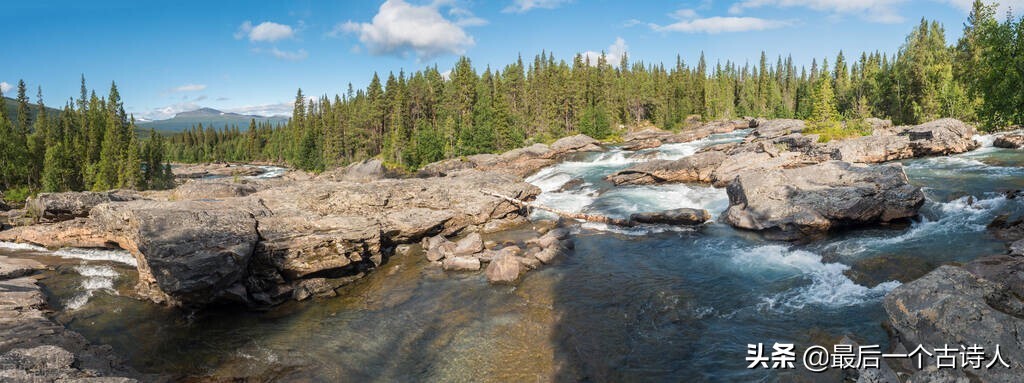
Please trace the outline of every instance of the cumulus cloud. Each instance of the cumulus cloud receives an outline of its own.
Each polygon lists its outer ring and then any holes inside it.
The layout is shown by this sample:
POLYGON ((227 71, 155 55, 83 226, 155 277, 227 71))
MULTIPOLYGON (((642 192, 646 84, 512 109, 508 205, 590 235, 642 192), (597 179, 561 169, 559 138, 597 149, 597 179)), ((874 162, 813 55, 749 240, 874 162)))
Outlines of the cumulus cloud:
POLYGON ((553 9, 571 1, 569 0, 513 0, 512 4, 503 9, 503 12, 508 13, 522 13, 527 12, 533 9, 553 9))
MULTIPOLYGON (((733 4, 728 11, 732 14, 742 14, 745 10, 766 7, 778 7, 782 8, 793 7, 801 7, 823 12, 827 12, 836 15, 857 15, 866 21, 877 23, 901 23, 904 19, 895 8, 906 0, 745 0, 733 4)), ((948 0, 952 1, 972 1, 970 0, 948 0)))
POLYGON ((0 82, 0 93, 4 93, 5 94, 9 92, 13 87, 12 85, 6 82, 0 82))
POLYGON ((192 92, 205 90, 208 86, 204 84, 185 84, 172 89, 173 92, 192 92))
POLYGON ((273 42, 294 37, 295 31, 291 26, 267 21, 254 26, 251 21, 244 21, 234 35, 236 39, 248 38, 252 42, 273 42))
POLYGON ((664 25, 653 23, 648 23, 649 27, 655 31, 666 32, 702 33, 712 34, 734 32, 757 31, 779 28, 792 25, 791 21, 767 19, 752 17, 728 17, 718 16, 701 18, 695 10, 689 9, 681 9, 669 14, 676 21, 670 24, 664 25))
MULTIPOLYGON (((617 66, 620 62, 622 58, 628 52, 628 46, 622 37, 617 37, 614 43, 609 46, 604 52, 606 60, 610 65, 617 66)), ((592 66, 596 66, 602 52, 588 51, 582 53, 583 58, 592 66)))
POLYGON ((282 102, 280 103, 254 105, 250 105, 232 108, 223 109, 224 112, 236 113, 240 114, 251 115, 264 116, 268 117, 273 116, 290 116, 294 107, 294 102, 282 102))
POLYGON ((456 13, 451 20, 442 15, 439 8, 447 4, 443 1, 421 6, 412 5, 402 0, 387 0, 381 6, 378 12, 369 23, 359 23, 351 21, 341 24, 335 28, 335 34, 343 32, 356 34, 363 45, 373 54, 394 54, 403 55, 410 51, 415 53, 420 59, 427 59, 443 54, 463 54, 467 49, 475 44, 474 38, 466 33, 463 26, 478 25, 483 21, 468 18, 464 10, 456 13), (460 20, 471 20, 466 24, 459 24, 460 20))

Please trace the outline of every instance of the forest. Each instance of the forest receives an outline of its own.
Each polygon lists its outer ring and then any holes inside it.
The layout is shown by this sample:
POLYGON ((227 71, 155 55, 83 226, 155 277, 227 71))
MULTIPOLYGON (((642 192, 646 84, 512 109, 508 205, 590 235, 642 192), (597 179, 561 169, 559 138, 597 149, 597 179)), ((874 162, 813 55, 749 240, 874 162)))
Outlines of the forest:
POLYGON ((37 92, 36 108, 30 107, 25 81, 18 82, 14 115, 10 116, 6 107, 0 107, 0 183, 6 199, 18 201, 38 191, 53 192, 91 190, 98 191, 121 188, 142 190, 174 187, 169 164, 164 161, 165 140, 154 132, 143 143, 136 131, 134 118, 126 115, 116 84, 112 83, 107 97, 98 97, 95 92, 88 93, 83 75, 80 98, 69 102, 54 116, 44 104, 41 89, 37 92))
MULTIPOLYGON (((685 129, 688 122, 747 117, 808 119, 812 130, 830 138, 867 133, 857 122, 868 117, 891 119, 895 124, 914 124, 946 116, 976 123, 984 130, 997 130, 1024 123, 1024 25, 1021 18, 997 18, 995 6, 976 1, 957 42, 948 43, 943 25, 923 19, 912 29, 897 53, 865 52, 850 57, 844 52, 799 66, 788 56, 771 59, 762 51, 758 63, 708 62, 702 54, 695 64, 678 59, 671 65, 632 61, 625 55, 613 64, 604 53, 594 60, 578 54, 568 63, 545 51, 526 61, 522 57, 501 68, 474 68, 469 58, 461 57, 449 73, 434 66, 410 73, 374 74, 366 89, 355 89, 350 83, 343 95, 310 97, 298 90, 291 120, 283 126, 252 122, 248 127, 199 125, 164 139, 156 134, 140 144, 131 118, 125 117, 115 86, 105 99, 82 95, 75 105, 68 104, 58 118, 40 117, 35 125, 19 112, 13 122, 4 116, 1 134, 14 135, 12 149, 3 151, 3 187, 26 185, 48 191, 120 187, 159 188, 168 186, 165 162, 272 162, 314 172, 377 156, 393 167, 412 170, 437 160, 483 153, 493 153, 576 134, 612 140, 627 128, 650 125, 669 130, 685 129)), ((27 102, 19 86, 19 109, 27 102)))
POLYGON ((840 51, 835 57, 812 61, 808 66, 797 66, 789 56, 771 59, 763 52, 757 64, 726 62, 709 63, 702 54, 694 66, 678 58, 671 66, 632 61, 625 55, 615 64, 602 55, 594 61, 578 54, 568 63, 545 51, 528 61, 520 58, 502 68, 475 69, 469 58, 462 57, 447 74, 432 66, 413 73, 374 74, 366 89, 354 89, 350 84, 345 94, 308 98, 300 89, 296 96, 292 121, 280 127, 251 124, 247 130, 231 127, 197 126, 168 140, 168 156, 175 161, 271 161, 315 172, 375 156, 398 168, 412 169, 445 158, 504 151, 534 142, 546 142, 569 135, 586 134, 601 139, 613 138, 625 128, 650 124, 666 130, 680 130, 695 118, 705 121, 743 117, 794 118, 812 121, 812 129, 831 137, 865 133, 856 122, 867 117, 887 118, 898 124, 914 124, 942 117, 952 117, 977 123, 985 129, 997 129, 1024 122, 1019 106, 1024 99, 1024 79, 1015 68, 1023 64, 1024 56, 1015 53, 1024 47, 1024 33, 1020 19, 997 20, 994 6, 977 1, 964 27, 963 36, 954 44, 947 43, 943 25, 922 19, 895 54, 864 52, 852 57, 840 51))

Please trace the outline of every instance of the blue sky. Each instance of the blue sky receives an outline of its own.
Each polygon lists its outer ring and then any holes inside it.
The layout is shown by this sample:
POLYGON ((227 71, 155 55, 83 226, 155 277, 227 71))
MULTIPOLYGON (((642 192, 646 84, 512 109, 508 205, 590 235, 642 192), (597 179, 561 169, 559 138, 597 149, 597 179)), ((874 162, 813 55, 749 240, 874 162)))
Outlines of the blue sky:
MULTIPOLYGON (((0 5, 0 46, 0 87, 11 97, 18 79, 24 79, 34 94, 36 86, 42 86, 47 105, 58 106, 78 93, 79 75, 84 74, 90 87, 105 95, 111 81, 116 81, 129 113, 154 120, 203 106, 254 114, 288 113, 297 87, 310 95, 343 93, 350 82, 360 88, 367 84, 373 72, 412 71, 434 64, 445 72, 461 54, 469 56, 477 67, 506 65, 521 53, 526 59, 545 49, 568 61, 576 53, 605 51, 615 55, 625 51, 633 61, 674 63, 676 55, 693 64, 703 50, 709 60, 757 61, 763 49, 773 59, 780 54, 792 54, 797 64, 809 64, 812 58, 833 57, 842 48, 848 55, 866 50, 895 52, 921 16, 944 23, 949 41, 959 37, 971 0, 704 0, 682 1, 516 0, 469 1, 465 0, 312 1, 7 1, 0 5)), ((1024 0, 1005 0, 1003 9, 1024 7, 1024 0)))

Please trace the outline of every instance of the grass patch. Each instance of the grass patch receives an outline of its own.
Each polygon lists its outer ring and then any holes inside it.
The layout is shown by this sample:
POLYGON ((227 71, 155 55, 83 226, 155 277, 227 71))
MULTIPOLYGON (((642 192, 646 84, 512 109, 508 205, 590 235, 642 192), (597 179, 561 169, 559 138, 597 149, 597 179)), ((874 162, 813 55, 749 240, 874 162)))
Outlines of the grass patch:
POLYGON ((872 127, 862 120, 852 120, 845 123, 833 122, 809 123, 807 128, 803 132, 804 135, 811 134, 819 134, 819 142, 825 143, 834 140, 839 140, 864 136, 872 135, 872 127))

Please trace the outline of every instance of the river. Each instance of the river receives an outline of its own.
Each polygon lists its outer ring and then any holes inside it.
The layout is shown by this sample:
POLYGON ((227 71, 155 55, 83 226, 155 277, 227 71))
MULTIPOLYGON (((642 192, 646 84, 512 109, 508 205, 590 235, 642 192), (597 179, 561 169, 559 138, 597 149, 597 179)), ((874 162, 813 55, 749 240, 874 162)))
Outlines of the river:
MULTIPOLYGON (((92 341, 109 345, 139 371, 167 373, 177 377, 248 377, 260 380, 358 381, 790 381, 802 374, 746 369, 747 343, 795 343, 799 349, 850 335, 863 343, 889 346, 881 300, 888 291, 941 265, 1004 252, 1006 245, 987 234, 985 226, 999 214, 1024 214, 1024 202, 1004 197, 1000 191, 1024 189, 1024 152, 990 147, 991 137, 982 136, 985 147, 962 155, 904 161, 907 174, 928 196, 920 216, 908 224, 850 230, 810 243, 773 242, 716 222, 696 229, 653 226, 625 230, 589 223, 574 228, 576 249, 555 265, 530 273, 515 287, 489 285, 480 273, 445 273, 418 255, 395 257, 364 279, 342 288, 336 298, 286 304, 263 313, 224 308, 194 316, 128 297, 135 278, 128 253, 66 249, 56 252, 20 245, 0 244, 0 254, 45 257, 58 265, 43 281, 56 311, 54 318, 92 341)), ((602 177, 649 158, 680 159, 707 145, 741 140, 746 130, 637 153, 618 150, 580 155, 543 170, 527 180, 543 189, 539 203, 562 209, 626 218, 630 213, 688 207, 706 208, 716 217, 729 205, 725 190, 693 185, 613 187, 602 177), (568 181, 582 177, 584 184, 560 191, 568 181)), ((808 377, 814 381, 839 381, 836 373, 808 377)), ((494 237, 517 236, 515 230, 494 237)))

